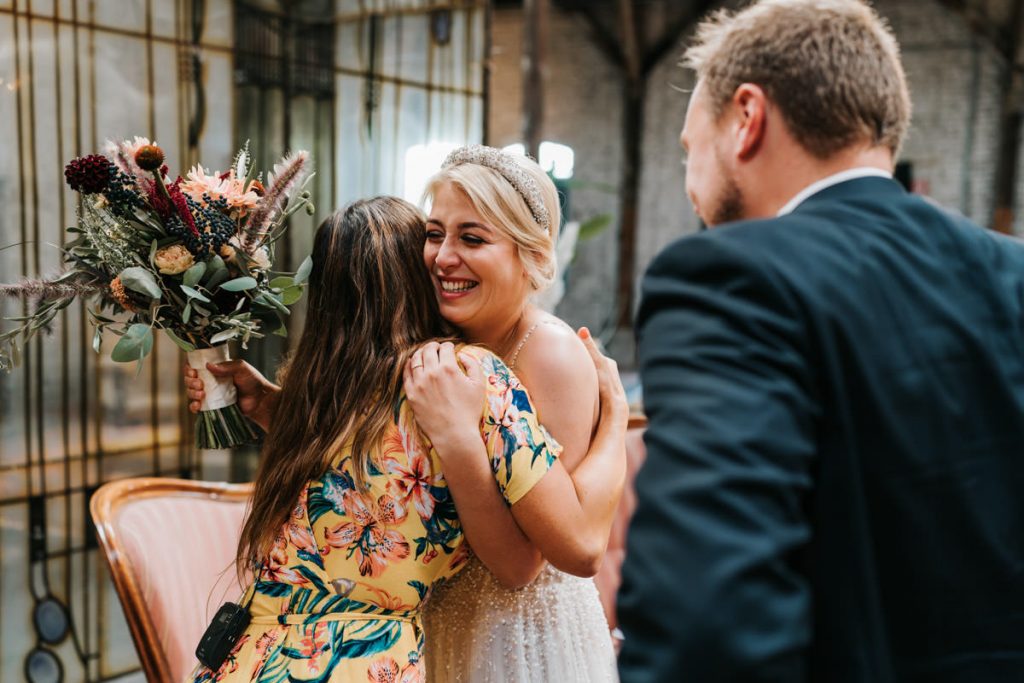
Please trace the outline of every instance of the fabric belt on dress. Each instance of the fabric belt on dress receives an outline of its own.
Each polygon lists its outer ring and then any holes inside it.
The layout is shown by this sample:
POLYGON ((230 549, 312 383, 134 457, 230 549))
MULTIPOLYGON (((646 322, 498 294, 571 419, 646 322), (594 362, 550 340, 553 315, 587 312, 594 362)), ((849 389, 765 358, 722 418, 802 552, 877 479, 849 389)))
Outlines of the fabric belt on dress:
POLYGON ((300 614, 292 613, 286 614, 253 616, 250 623, 255 624, 298 625, 337 621, 374 621, 381 620, 402 621, 411 623, 418 627, 419 611, 409 611, 407 612, 394 612, 385 614, 377 613, 347 612, 333 612, 321 614, 312 613, 308 614, 300 614))

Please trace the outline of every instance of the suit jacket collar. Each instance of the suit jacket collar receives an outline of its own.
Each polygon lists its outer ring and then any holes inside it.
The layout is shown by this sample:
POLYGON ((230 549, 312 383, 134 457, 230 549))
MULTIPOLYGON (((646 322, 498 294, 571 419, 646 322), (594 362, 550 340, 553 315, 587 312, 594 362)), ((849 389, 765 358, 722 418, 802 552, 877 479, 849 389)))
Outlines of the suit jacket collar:
POLYGON ((907 194, 903 186, 893 179, 875 176, 851 179, 825 188, 807 198, 794 209, 792 213, 797 214, 810 209, 822 202, 837 201, 856 199, 875 199, 879 201, 887 201, 896 199, 907 194))

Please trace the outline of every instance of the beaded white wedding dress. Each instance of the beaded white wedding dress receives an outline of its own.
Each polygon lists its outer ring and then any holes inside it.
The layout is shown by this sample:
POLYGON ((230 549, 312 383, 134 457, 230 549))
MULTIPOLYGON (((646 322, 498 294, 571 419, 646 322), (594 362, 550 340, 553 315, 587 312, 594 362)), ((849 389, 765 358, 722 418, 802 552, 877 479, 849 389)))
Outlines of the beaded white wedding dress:
POLYGON ((613 644, 594 582, 561 572, 548 565, 530 586, 514 591, 504 588, 477 558, 473 557, 464 569, 450 581, 436 589, 427 602, 424 612, 426 683, 601 683, 618 681, 613 644))

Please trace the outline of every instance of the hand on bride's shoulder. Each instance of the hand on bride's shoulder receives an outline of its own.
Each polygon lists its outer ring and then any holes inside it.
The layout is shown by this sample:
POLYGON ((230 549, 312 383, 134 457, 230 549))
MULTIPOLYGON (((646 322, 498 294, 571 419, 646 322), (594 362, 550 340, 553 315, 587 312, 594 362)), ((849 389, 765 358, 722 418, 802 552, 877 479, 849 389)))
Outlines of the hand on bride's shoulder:
POLYGON ((486 402, 487 381, 482 366, 484 351, 467 347, 458 350, 451 342, 428 342, 415 352, 406 364, 403 374, 403 387, 417 424, 443 456, 448 448, 441 448, 480 440, 480 421, 486 402))

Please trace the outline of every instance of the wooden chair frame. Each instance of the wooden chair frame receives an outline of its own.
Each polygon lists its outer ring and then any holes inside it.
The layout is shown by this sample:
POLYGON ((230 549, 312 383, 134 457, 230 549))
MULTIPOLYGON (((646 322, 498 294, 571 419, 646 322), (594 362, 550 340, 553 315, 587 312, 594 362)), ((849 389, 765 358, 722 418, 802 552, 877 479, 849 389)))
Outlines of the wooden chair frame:
POLYGON ((98 540, 109 565, 113 582, 123 607, 127 622, 147 680, 151 683, 172 683, 170 668, 157 636, 157 632, 142 597, 143 593, 137 581, 137 573, 124 551, 114 525, 118 510, 123 504, 151 497, 164 497, 169 495, 236 502, 248 501, 252 492, 252 485, 197 481, 168 478, 147 477, 123 479, 107 483, 98 489, 90 501, 90 511, 96 527, 98 540))

